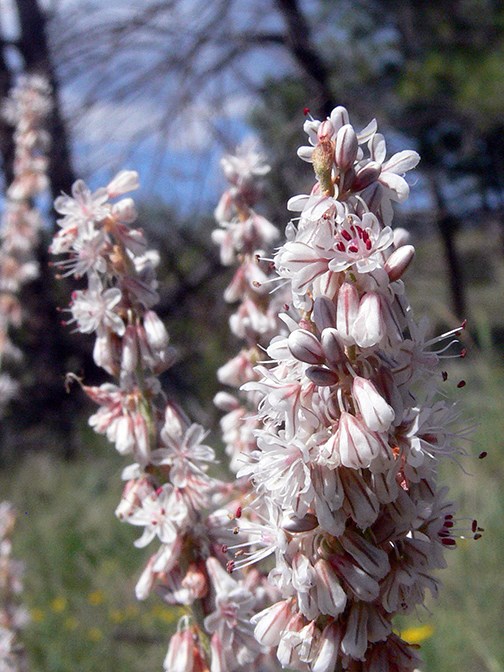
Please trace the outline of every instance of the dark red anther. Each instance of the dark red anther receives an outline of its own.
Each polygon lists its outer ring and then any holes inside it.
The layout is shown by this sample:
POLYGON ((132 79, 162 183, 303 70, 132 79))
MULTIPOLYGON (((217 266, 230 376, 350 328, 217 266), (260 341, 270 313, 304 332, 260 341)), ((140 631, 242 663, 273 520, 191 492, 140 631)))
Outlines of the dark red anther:
POLYGON ((371 240, 368 238, 369 239, 365 240, 365 244, 366 248, 368 251, 371 250, 372 246, 371 240))
POLYGON ((462 388, 466 385, 466 381, 464 380, 460 380, 457 384, 457 388, 462 388))
POLYGON ((238 506, 235 513, 235 518, 240 518, 242 514, 242 507, 240 506, 238 506))
POLYGON ((350 241, 352 238, 351 234, 346 230, 345 229, 341 231, 342 238, 343 237, 346 241, 350 241))
POLYGON ((452 521, 446 521, 445 519, 444 527, 447 528, 452 528, 454 526, 454 522, 452 521))
POLYGON ((343 252, 345 251, 345 247, 343 243, 340 241, 336 244, 336 248, 341 252, 343 252))
POLYGON ((228 546, 226 545, 222 545, 221 547, 221 551, 224 555, 225 554, 228 552, 228 546))
POLYGON ((445 520, 452 520, 454 516, 452 515, 454 514, 448 514, 446 515, 445 516, 445 520))
POLYGON ((480 539, 482 536, 481 534, 477 533, 478 534, 474 534, 473 539, 476 540, 480 539))
POLYGON ((483 459, 488 455, 487 451, 482 451, 478 456, 479 459, 483 459))
POLYGON ((471 526, 471 530, 474 534, 476 532, 477 528, 477 520, 473 520, 471 526))
POLYGON ((355 245, 353 244, 348 247, 348 250, 353 253, 357 253, 358 251, 358 247, 355 245))
POLYGON ((234 570, 235 561, 231 560, 226 563, 226 568, 227 572, 231 574, 234 570))
POLYGON ((442 538, 441 541, 442 544, 446 546, 456 546, 456 540, 452 538, 442 538))
POLYGON ((446 371, 442 371, 442 378, 444 382, 446 382, 448 378, 448 372, 446 371))
POLYGON ((304 106, 303 111, 304 116, 306 116, 310 114, 310 108, 306 107, 305 108, 304 106))

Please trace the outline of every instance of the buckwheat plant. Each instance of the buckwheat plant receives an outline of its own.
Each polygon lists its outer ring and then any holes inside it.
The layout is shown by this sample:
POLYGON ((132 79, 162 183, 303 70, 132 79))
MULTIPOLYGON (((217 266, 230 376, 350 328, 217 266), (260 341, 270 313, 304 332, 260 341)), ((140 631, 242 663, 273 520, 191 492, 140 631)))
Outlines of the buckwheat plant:
POLYGON ((7 121, 15 127, 14 139, 15 153, 13 170, 14 178, 6 192, 0 235, 0 370, 0 415, 12 398, 18 394, 19 383, 4 370, 5 361, 19 361, 23 355, 11 339, 11 329, 20 327, 23 321, 23 310, 18 297, 21 287, 38 277, 38 266, 35 256, 42 219, 34 201, 48 186, 46 155, 49 139, 44 127, 51 105, 50 88, 44 78, 36 75, 30 75, 20 79, 3 106, 2 112, 7 121))
MULTIPOLYGON (((428 591, 436 597, 440 583, 433 573, 445 566, 445 550, 454 548, 460 532, 446 488, 438 485, 439 463, 463 455, 468 429, 457 429, 458 409, 438 390, 447 377, 440 367, 443 356, 464 356, 456 338, 463 326, 429 340, 425 322, 415 322, 402 279, 414 256, 414 248, 405 242, 404 232, 392 230, 393 203, 405 201, 410 189, 403 175, 420 161, 415 151, 402 151, 387 158, 386 144, 374 121, 358 133, 350 123, 346 108, 337 107, 324 122, 308 118, 304 127, 310 143, 298 150, 299 157, 313 165, 316 181, 311 193, 290 198, 288 208, 300 214, 286 226, 287 241, 276 251, 273 260, 279 282, 291 290, 292 301, 281 316, 286 332, 273 338, 255 371, 259 379, 246 382, 243 389, 258 394, 256 446, 236 476, 251 478, 255 492, 236 529, 248 539, 238 545, 235 559, 229 562, 229 571, 246 570, 269 555, 274 563, 268 578, 282 597, 253 617, 256 640, 265 647, 276 647, 278 659, 285 668, 309 672, 411 672, 419 663, 416 651, 392 631, 396 614, 409 614, 423 605, 428 591)), ((479 533, 475 520, 468 532, 477 538, 479 533)))
POLYGON ((138 175, 132 171, 122 171, 104 188, 91 192, 81 179, 74 184, 71 197, 64 195, 55 201, 55 208, 62 216, 58 221, 60 229, 52 241, 51 252, 68 256, 54 264, 61 275, 87 279, 87 288, 74 291, 66 323, 83 333, 95 334, 94 361, 116 380, 99 386, 82 385, 84 392, 100 406, 89 422, 96 432, 107 436, 121 454, 130 456, 134 463, 124 469, 125 488, 116 515, 122 520, 143 530, 135 545, 141 548, 155 541, 157 546, 135 586, 138 599, 145 599, 154 588, 167 604, 183 606, 184 612, 169 646, 163 667, 169 672, 233 672, 245 669, 260 672, 277 668, 274 656, 254 638, 251 615, 268 604, 268 592, 264 587, 264 577, 254 571, 234 577, 225 570, 226 556, 223 549, 237 538, 231 526, 237 493, 234 485, 210 476, 207 468, 216 464, 214 451, 206 442, 207 432, 199 425, 191 422, 177 403, 164 395, 158 378, 176 359, 165 327, 153 308, 158 300, 155 267, 158 255, 148 250, 143 231, 131 227, 137 217, 134 201, 123 195, 138 187, 138 175))
POLYGON ((12 557, 12 536, 16 521, 16 512, 14 507, 9 501, 2 501, 0 505, 0 670, 7 672, 27 672, 27 662, 24 649, 19 640, 19 633, 29 620, 27 609, 19 602, 23 587, 24 564, 12 557))

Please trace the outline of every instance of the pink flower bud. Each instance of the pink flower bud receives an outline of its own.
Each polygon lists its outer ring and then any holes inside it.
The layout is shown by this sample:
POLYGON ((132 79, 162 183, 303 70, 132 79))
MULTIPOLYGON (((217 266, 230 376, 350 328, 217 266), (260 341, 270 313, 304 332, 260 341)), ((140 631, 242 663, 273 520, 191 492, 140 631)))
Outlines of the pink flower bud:
POLYGON ((276 603, 253 616, 251 620, 255 624, 254 635, 257 641, 262 645, 267 647, 276 646, 279 642, 283 632, 292 617, 292 600, 285 600, 276 603))
POLYGON ((327 625, 322 632, 319 642, 319 650, 317 655, 311 663, 310 668, 311 672, 332 672, 337 669, 336 665, 340 656, 340 644, 342 636, 341 627, 337 622, 332 622, 327 625))
POLYGON ((378 162, 370 161, 357 171, 354 182, 352 186, 353 191, 361 191, 369 185, 377 180, 381 172, 381 166, 378 162))
POLYGON ((362 297, 359 306, 358 314, 352 326, 352 335, 355 342, 362 348, 372 347, 378 344, 384 338, 386 331, 385 323, 383 317, 381 303, 379 295, 373 292, 369 292, 362 297))
POLYGON ((395 250, 387 260, 384 267, 388 275, 391 282, 397 280, 402 277, 402 276, 409 266, 413 259, 415 254, 415 248, 411 245, 402 245, 395 250))
POLYGON ((130 373, 134 371, 138 363, 138 346, 136 334, 136 328, 133 324, 126 327, 125 333, 122 339, 122 345, 121 368, 124 372, 130 373))
POLYGON ((317 588, 317 602, 321 613, 336 617, 344 611, 347 601, 347 597, 345 592, 342 587, 334 570, 330 563, 321 557, 315 564, 315 580, 317 588))
POLYGON ((109 198, 114 198, 125 193, 138 189, 139 185, 138 173, 134 171, 123 170, 118 173, 107 186, 106 190, 109 198))
POLYGON ((121 199, 121 200, 113 206, 112 211, 113 216, 121 222, 127 224, 131 224, 137 219, 138 215, 133 199, 129 198, 121 199))
POLYGON ((333 109, 330 116, 330 120, 335 132, 336 132, 344 125, 349 123, 349 117, 348 112, 344 106, 338 106, 333 109))
POLYGON ((169 342, 169 336, 163 323, 157 314, 154 311, 150 310, 145 313, 143 321, 146 335, 149 346, 155 350, 160 350, 166 348, 169 342))
POLYGON ((314 302, 312 318, 321 333, 326 327, 334 327, 336 323, 336 307, 333 301, 332 301, 325 296, 321 296, 316 298, 314 302))
POLYGON ((354 323, 357 317, 359 308, 359 298, 357 288, 352 284, 346 282, 341 285, 338 295, 336 327, 341 338, 346 345, 352 345, 355 341, 352 334, 354 323))
POLYGON ((393 409, 378 392, 373 383, 369 380, 358 376, 353 379, 352 393, 365 423, 368 428, 373 431, 386 432, 395 418, 395 414, 393 409))
POLYGON ((333 371, 324 367, 320 366, 311 366, 305 371, 306 375, 315 385, 320 386, 329 386, 333 385, 337 383, 339 379, 338 375, 333 371))
POLYGON ((375 457, 381 453, 381 443, 365 427, 362 422, 354 416, 346 412, 342 412, 339 422, 337 433, 338 439, 338 447, 342 465, 353 469, 368 468, 375 457))
POLYGON ((321 364, 324 360, 324 356, 319 340, 310 332, 303 329, 297 329, 290 334, 288 338, 288 346, 291 353, 295 359, 310 364, 321 364))
POLYGON ((346 124, 339 129, 336 137, 335 156, 336 165, 344 171, 352 166, 357 156, 358 144, 357 136, 351 124, 346 124))
POLYGON ((321 344, 327 363, 332 367, 336 368, 347 361, 343 341, 337 329, 333 328, 325 328, 321 335, 321 344))

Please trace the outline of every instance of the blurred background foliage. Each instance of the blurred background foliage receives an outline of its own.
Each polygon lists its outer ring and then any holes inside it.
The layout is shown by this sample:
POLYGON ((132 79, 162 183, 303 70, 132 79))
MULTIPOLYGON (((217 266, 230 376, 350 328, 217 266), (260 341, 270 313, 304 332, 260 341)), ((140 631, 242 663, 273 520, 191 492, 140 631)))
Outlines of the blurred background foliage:
MULTIPOLYGON (((283 230, 287 222, 286 198, 309 188, 313 180, 309 167, 293 155, 303 140, 303 107, 320 119, 338 103, 347 106, 356 125, 376 116, 392 151, 414 147, 423 158, 413 178, 411 199, 397 211, 395 223, 411 230, 418 257, 406 280, 417 315, 429 314, 436 332, 469 317, 465 338, 470 356, 446 366, 462 408, 478 423, 463 469, 454 464, 447 467, 446 479, 469 522, 474 515, 486 531, 480 542, 462 542, 442 577, 446 585, 440 604, 397 628, 425 627, 415 634, 424 651, 424 672, 504 671, 500 613, 504 599, 502 561, 504 538, 502 484, 504 296, 504 8, 498 0, 179 0, 141 0, 103 3, 97 0, 4 0, 0 1, 0 96, 5 96, 19 72, 40 72, 50 78, 56 101, 49 126, 53 140, 50 169, 51 193, 69 192, 76 173, 97 186, 120 167, 138 168, 150 188, 141 192, 140 219, 152 246, 160 251, 160 312, 180 353, 177 365, 164 376, 163 383, 196 420, 211 428, 214 445, 218 445, 218 417, 211 400, 218 388, 215 372, 240 346, 226 328, 230 309, 220 298, 231 274, 222 268, 210 241, 212 212, 224 183, 219 174, 218 158, 251 132, 258 136, 272 165, 261 210, 283 230), (454 383, 462 377, 468 384, 460 391, 454 383), (486 460, 476 459, 482 450, 489 451, 486 460)), ((123 526, 112 516, 121 492, 120 474, 125 461, 86 427, 92 408, 76 388, 68 396, 63 385, 65 371, 74 371, 92 385, 104 380, 90 358, 92 340, 60 328, 57 306, 66 306, 72 287, 53 278, 45 250, 55 222, 49 211, 46 238, 40 250, 42 278, 24 292, 28 320, 16 339, 27 355, 23 395, 12 406, 0 429, 1 493, 15 502, 21 512, 14 550, 27 564, 26 600, 33 617, 25 637, 33 670, 159 669, 176 615, 153 598, 144 605, 134 602, 133 586, 147 555, 131 546, 136 532, 123 526)), ((12 178, 12 127, 0 122, 0 153, 5 184, 12 178)))

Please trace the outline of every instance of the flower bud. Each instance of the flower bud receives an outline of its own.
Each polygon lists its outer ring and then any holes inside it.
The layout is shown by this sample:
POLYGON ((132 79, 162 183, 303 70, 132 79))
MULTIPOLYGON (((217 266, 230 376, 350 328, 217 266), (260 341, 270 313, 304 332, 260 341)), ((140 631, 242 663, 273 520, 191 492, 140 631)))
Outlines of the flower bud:
POLYGON ((127 224, 133 223, 138 217, 138 213, 136 209, 135 204, 132 198, 126 198, 121 200, 113 206, 112 211, 113 216, 121 222, 127 224))
POLYGON ((373 383, 369 380, 356 376, 353 381, 352 393, 365 423, 370 430, 384 432, 388 430, 395 417, 395 414, 393 409, 378 392, 373 383))
POLYGON ((336 165, 344 171, 350 168, 353 164, 357 156, 358 144, 357 136, 351 124, 346 124, 339 129, 336 137, 335 156, 336 165))
POLYGON ((384 266, 385 270, 387 273, 391 282, 400 279, 409 266, 413 259, 415 254, 415 248, 411 245, 402 245, 395 250, 387 260, 384 266))
POLYGON ((313 334, 306 330, 302 329, 297 329, 290 334, 288 338, 288 346, 291 353, 295 359, 310 364, 320 364, 325 360, 319 340, 313 334))
POLYGON ((326 327, 334 327, 336 323, 336 307, 333 301, 324 296, 321 296, 316 298, 314 302, 312 318, 321 333, 326 327))
POLYGON ((124 170, 119 172, 107 186, 106 189, 109 198, 114 198, 125 193, 138 189, 139 185, 138 173, 135 171, 124 170))
POLYGON ((305 371, 306 375, 315 385, 320 386, 329 386, 333 385, 337 383, 339 379, 338 375, 333 371, 324 367, 320 366, 311 366, 305 371))
POLYGON ((155 350, 160 350, 167 347, 169 340, 169 336, 163 323, 155 311, 149 310, 144 315, 143 323, 144 325, 147 341, 150 347, 155 350))
POLYGON ((276 603, 253 616, 251 620, 255 624, 254 635, 257 641, 262 645, 267 647, 276 646, 279 642, 283 632, 292 617, 292 600, 285 600, 276 603))
POLYGON ((361 191, 369 185, 377 180, 381 172, 381 165, 374 161, 370 161, 356 172, 356 176, 352 187, 353 191, 361 191))
POLYGON ((343 341, 336 328, 325 328, 321 335, 321 344, 327 363, 332 367, 337 368, 347 360, 346 356, 343 341))
POLYGON ((341 285, 338 295, 336 327, 341 338, 346 345, 351 345, 355 342, 352 334, 354 323, 357 317, 359 308, 359 302, 358 291, 354 285, 346 282, 341 285))

